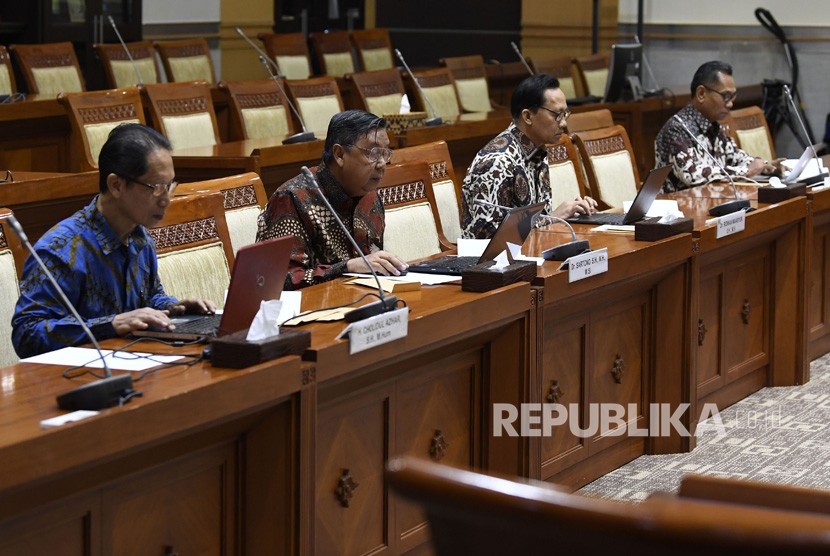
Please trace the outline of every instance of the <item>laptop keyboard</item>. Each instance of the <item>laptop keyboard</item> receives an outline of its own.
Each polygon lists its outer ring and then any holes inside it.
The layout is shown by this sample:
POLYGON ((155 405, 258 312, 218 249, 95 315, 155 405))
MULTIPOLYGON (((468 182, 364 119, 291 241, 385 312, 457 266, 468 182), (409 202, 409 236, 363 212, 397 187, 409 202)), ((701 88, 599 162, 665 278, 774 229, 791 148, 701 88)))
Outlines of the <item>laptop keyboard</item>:
POLYGON ((214 336, 220 325, 222 314, 214 314, 212 315, 207 315, 202 318, 194 319, 177 324, 174 331, 176 333, 193 334, 197 335, 214 336))
POLYGON ((470 256, 445 256, 412 265, 407 270, 411 272, 419 272, 420 269, 441 270, 446 271, 446 273, 460 273, 464 270, 478 263, 479 258, 470 256))
POLYGON ((578 223, 597 224, 601 225, 605 224, 618 225, 622 225, 626 214, 614 213, 594 213, 589 215, 583 214, 577 217, 568 218, 567 221, 573 223, 578 223))

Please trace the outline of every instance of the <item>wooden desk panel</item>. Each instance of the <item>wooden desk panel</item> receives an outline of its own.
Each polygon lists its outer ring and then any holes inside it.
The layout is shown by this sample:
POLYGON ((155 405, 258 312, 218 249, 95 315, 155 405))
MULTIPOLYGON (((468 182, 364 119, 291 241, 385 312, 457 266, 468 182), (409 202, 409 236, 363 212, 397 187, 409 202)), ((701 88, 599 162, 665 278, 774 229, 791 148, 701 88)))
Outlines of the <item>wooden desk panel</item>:
POLYGON ((70 126, 63 107, 54 99, 39 99, 35 96, 30 96, 24 101, 16 103, 0 104, 0 168, 24 171, 66 172, 69 168, 70 126))

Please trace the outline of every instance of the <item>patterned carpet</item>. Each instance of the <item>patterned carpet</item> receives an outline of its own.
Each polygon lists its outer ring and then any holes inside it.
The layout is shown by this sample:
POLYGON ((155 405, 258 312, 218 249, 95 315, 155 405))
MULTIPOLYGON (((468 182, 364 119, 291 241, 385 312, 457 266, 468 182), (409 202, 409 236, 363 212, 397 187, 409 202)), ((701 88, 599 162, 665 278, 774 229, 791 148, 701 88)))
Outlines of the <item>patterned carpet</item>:
MULTIPOLYGON (((723 476, 830 489, 830 359, 830 353, 811 362, 811 379, 806 385, 795 387, 775 387, 765 388, 721 412, 722 429, 710 426, 698 436, 698 446, 690 453, 667 455, 643 456, 580 489, 579 494, 639 502, 655 491, 674 492, 683 474, 693 473, 723 476)), ((715 420, 709 419, 707 425, 716 425, 715 420)))

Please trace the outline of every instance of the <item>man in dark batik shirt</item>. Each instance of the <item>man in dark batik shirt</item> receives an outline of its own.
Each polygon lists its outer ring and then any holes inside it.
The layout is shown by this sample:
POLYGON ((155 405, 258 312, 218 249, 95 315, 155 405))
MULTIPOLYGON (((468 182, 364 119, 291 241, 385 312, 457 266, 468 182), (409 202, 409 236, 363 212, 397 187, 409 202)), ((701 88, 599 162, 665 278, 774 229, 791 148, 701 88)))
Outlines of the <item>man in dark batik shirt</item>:
POLYGON ((592 198, 586 197, 564 202, 555 208, 550 206, 551 190, 546 145, 557 143, 565 129, 570 111, 567 107, 565 95, 559 87, 559 80, 552 76, 539 74, 525 79, 518 85, 511 98, 511 113, 513 120, 507 129, 492 140, 476 155, 464 179, 462 190, 462 213, 461 224, 463 237, 486 239, 493 235, 506 214, 505 210, 476 202, 481 202, 513 208, 546 202, 546 214, 566 218, 582 213, 591 213, 598 205, 592 198))
MULTIPOLYGON (((316 178, 323 192, 377 273, 385 275, 397 275, 408 266, 395 255, 383 251, 384 209, 376 190, 382 179, 391 155, 385 120, 365 111, 351 110, 334 115, 329 125, 321 163, 316 169, 316 178)), ((288 235, 295 236, 286 288, 299 288, 333 279, 347 272, 370 272, 367 268, 312 185, 302 174, 282 184, 274 193, 258 219, 257 242, 288 235)))
POLYGON ((674 118, 670 118, 656 137, 655 144, 656 167, 671 165, 672 169, 662 192, 672 192, 718 180, 727 180, 726 176, 718 166, 722 166, 729 175, 751 177, 761 173, 768 174, 780 173, 780 160, 768 161, 752 156, 739 148, 733 139, 726 134, 719 122, 728 116, 737 94, 731 66, 725 62, 711 61, 700 66, 694 75, 691 85, 692 98, 689 104, 677 113, 688 131, 674 118), (690 136, 690 131, 712 156, 704 152, 690 136))

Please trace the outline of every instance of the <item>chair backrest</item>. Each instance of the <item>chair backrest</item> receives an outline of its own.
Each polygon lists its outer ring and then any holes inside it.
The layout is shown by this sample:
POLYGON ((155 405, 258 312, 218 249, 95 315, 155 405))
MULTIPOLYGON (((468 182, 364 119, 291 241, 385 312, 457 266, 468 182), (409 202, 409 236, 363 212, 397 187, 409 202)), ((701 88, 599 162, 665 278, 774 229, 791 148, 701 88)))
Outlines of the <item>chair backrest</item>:
POLYGON ((355 30, 350 33, 350 38, 355 50, 357 53, 361 71, 366 72, 395 68, 394 60, 389 33, 387 28, 374 28, 370 29, 355 30))
POLYGON ((479 54, 470 56, 448 57, 439 61, 448 68, 452 74, 459 101, 462 109, 466 112, 486 112, 492 110, 489 89, 487 81, 483 57, 479 54))
POLYGON ((576 148, 567 134, 563 133, 558 144, 547 145, 547 152, 551 192, 551 207, 555 208, 564 201, 571 201, 578 197, 586 196, 586 189, 581 162, 576 148))
POLYGON ((769 161, 776 157, 774 145, 763 110, 757 106, 751 106, 742 109, 732 110, 730 114, 732 131, 737 138, 738 145, 749 154, 769 161))
POLYGON ((170 41, 157 41, 153 43, 162 61, 168 82, 206 81, 211 84, 215 83, 215 72, 208 45, 206 40, 202 37, 189 39, 170 41))
POLYGON ((481 556, 508 554, 538 555, 556 553, 664 555, 690 556, 709 553, 734 555, 821 554, 830 550, 830 518, 823 514, 764 509, 732 503, 701 502, 665 497, 650 499, 640 504, 586 497, 565 492, 550 484, 513 481, 411 458, 392 459, 387 465, 387 478, 392 490, 420 507, 428 519, 435 553, 439 556, 454 554, 474 554, 481 556))
POLYGON ((450 248, 448 241, 444 238, 433 192, 429 166, 424 160, 403 164, 387 166, 383 179, 378 188, 378 193, 383 203, 385 211, 385 228, 383 240, 384 250, 394 253, 404 260, 409 261, 426 257, 441 252, 443 244, 450 248))
POLYGON ((239 249, 256 241, 257 227, 257 220, 261 210, 267 202, 267 196, 261 179, 257 173, 249 173, 211 180, 182 184, 176 189, 176 195, 204 195, 216 192, 222 192, 225 216, 233 252, 237 253, 239 249))
POLYGON ((567 127, 569 132, 575 133, 610 127, 615 125, 611 111, 607 109, 601 109, 584 112, 573 112, 567 120, 567 127))
POLYGON ((136 42, 126 43, 133 61, 132 63, 120 43, 110 44, 96 44, 94 47, 103 65, 109 86, 113 88, 121 88, 133 86, 137 86, 139 82, 136 72, 136 67, 140 74, 142 83, 160 83, 160 71, 152 41, 140 41, 136 42))
POLYGON ((528 61, 536 73, 542 73, 552 75, 558 78, 560 83, 560 87, 567 99, 583 96, 581 92, 581 85, 573 58, 569 56, 561 56, 559 57, 534 57, 528 61))
MULTIPOLYGON (((231 140, 252 139, 283 136, 293 134, 295 130, 290 110, 285 97, 271 78, 261 80, 219 82, 218 87, 228 93, 230 110, 229 127, 231 140)), ((286 89, 285 80, 279 77, 284 91, 286 89)))
POLYGON ((84 79, 71 41, 59 43, 11 45, 9 48, 22 71, 29 93, 41 95, 45 97, 53 97, 62 92, 79 92, 85 90, 84 79))
POLYGON ((329 122, 334 114, 344 111, 344 104, 335 78, 330 76, 324 76, 303 80, 293 80, 287 82, 288 93, 294 101, 296 107, 303 119, 308 130, 313 131, 318 138, 322 138, 326 136, 329 122))
POLYGON ((429 103, 425 102, 420 92, 412 81, 412 77, 406 74, 404 78, 406 90, 413 94, 409 95, 410 100, 417 102, 419 110, 427 112, 429 118, 438 116, 445 120, 453 121, 461 114, 461 110, 452 74, 448 68, 436 68, 424 70, 415 70, 414 72, 435 110, 435 114, 430 108, 429 103))
POLYGON ((219 307, 224 306, 224 296, 229 284, 234 261, 234 255, 226 221, 222 193, 207 194, 173 198, 162 221, 149 231, 156 244, 160 280, 167 294, 179 298, 199 298, 211 300, 219 307))
POLYGON ((58 100, 66 110, 72 130, 74 152, 71 157, 73 171, 88 171, 97 169, 99 154, 112 129, 123 123, 145 123, 144 113, 138 87, 130 87, 121 89, 75 93, 59 93, 58 100))
POLYGON ((402 98, 405 93, 403 82, 399 71, 395 68, 363 72, 346 75, 347 80, 351 80, 354 84, 363 109, 376 115, 391 114, 399 113, 402 98))
POLYGON ((616 126, 574 134, 575 143, 587 173, 590 188, 597 201, 606 207, 622 207, 625 200, 633 200, 640 185, 636 161, 628 135, 622 126, 616 126))
POLYGON ((209 83, 203 82, 162 83, 146 85, 142 90, 150 110, 154 128, 158 130, 169 139, 174 149, 215 145, 220 143, 217 121, 213 106, 209 83))
POLYGON ((11 64, 11 60, 8 51, 5 46, 0 45, 0 94, 12 94, 17 92, 13 69, 11 64))
POLYGON ((592 95, 604 98, 609 66, 609 54, 595 54, 590 56, 578 57, 575 59, 582 85, 586 95, 592 95))
POLYGON ((461 234, 460 216, 461 206, 461 185, 455 175, 447 143, 443 141, 439 141, 410 147, 393 150, 391 164, 398 164, 417 161, 426 161, 429 166, 432 187, 440 219, 442 231, 449 242, 456 243, 461 234))
POLYGON ((8 209, 0 208, 0 367, 16 364, 18 360, 11 342, 11 319, 20 293, 19 284, 26 252, 15 233, 11 230, 7 218, 13 213, 8 209))
POLYGON ((257 36, 263 43, 267 54, 275 61, 281 72, 288 79, 308 79, 312 74, 311 58, 306 37, 302 32, 296 33, 281 33, 277 34, 261 33, 257 36))
POLYGON ((331 32, 318 32, 310 33, 309 37, 315 52, 322 73, 327 76, 334 77, 342 77, 349 73, 354 73, 356 70, 352 53, 352 45, 347 31, 333 31, 331 32))

